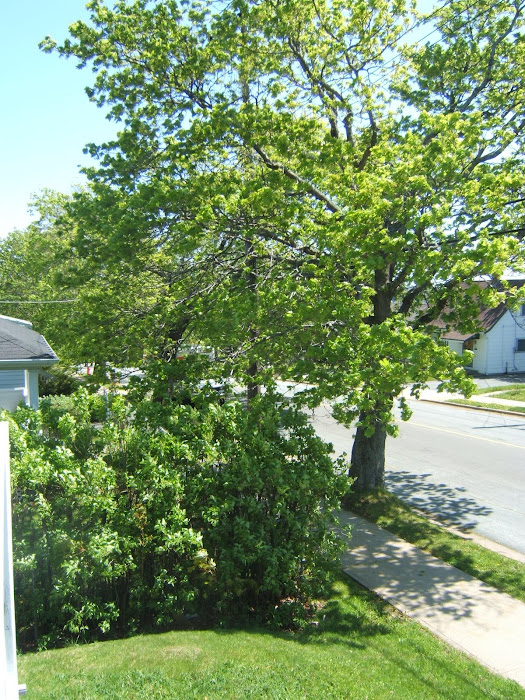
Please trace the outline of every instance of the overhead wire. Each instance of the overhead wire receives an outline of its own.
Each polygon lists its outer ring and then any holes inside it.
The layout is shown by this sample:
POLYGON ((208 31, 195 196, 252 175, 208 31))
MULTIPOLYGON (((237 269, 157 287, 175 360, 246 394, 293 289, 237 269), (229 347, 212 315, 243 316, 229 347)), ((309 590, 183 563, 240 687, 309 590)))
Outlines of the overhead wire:
MULTIPOLYGON (((396 70, 400 65, 407 64, 406 60, 398 61, 395 66, 393 62, 402 57, 398 54, 370 72, 370 76, 376 74, 381 69, 381 77, 377 80, 373 80, 369 82, 368 86, 377 86, 390 74, 396 70), (391 68, 384 70, 389 64, 393 64, 391 68)), ((438 15, 445 8, 454 2, 454 0, 447 0, 443 4, 437 8, 430 14, 423 17, 415 24, 400 35, 392 46, 392 50, 394 50, 402 38, 421 26, 425 24, 438 15)), ((424 36, 415 41, 410 44, 411 48, 419 45, 430 36, 440 29, 434 28, 424 36)), ((494 3, 492 7, 496 8, 502 5, 506 5, 505 0, 500 0, 494 3)), ((488 10, 481 10, 473 19, 477 19, 483 16, 488 10)), ((428 48, 432 48, 442 42, 440 38, 438 40, 428 45, 428 48)), ((459 31, 467 26, 470 20, 466 20, 458 29, 459 31)), ((357 100, 347 103, 352 106, 357 106, 360 104, 357 100)), ((477 7, 476 2, 465 8, 471 10, 477 7)), ((377 58, 381 55, 378 54, 377 58)))
POLYGON ((29 301, 15 300, 0 300, 0 304, 57 304, 74 303, 78 301, 78 299, 67 299, 63 300, 33 300, 29 301))

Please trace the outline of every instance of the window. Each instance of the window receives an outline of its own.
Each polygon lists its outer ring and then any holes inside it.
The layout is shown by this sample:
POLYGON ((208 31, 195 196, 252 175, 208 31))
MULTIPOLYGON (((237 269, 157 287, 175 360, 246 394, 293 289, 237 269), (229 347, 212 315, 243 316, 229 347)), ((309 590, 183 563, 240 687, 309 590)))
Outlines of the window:
POLYGON ((516 348, 516 352, 525 352, 525 338, 523 339, 518 339, 517 342, 516 348))
POLYGON ((523 317, 525 316, 525 304, 522 304, 519 309, 519 315, 523 317))

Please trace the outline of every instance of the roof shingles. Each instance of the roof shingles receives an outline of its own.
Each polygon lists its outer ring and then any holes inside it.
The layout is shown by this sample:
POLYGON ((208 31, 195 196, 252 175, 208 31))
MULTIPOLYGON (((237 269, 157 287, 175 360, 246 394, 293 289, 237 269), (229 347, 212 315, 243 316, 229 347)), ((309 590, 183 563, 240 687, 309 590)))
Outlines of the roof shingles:
POLYGON ((0 361, 17 361, 58 360, 56 355, 43 336, 30 328, 26 325, 5 317, 0 317, 0 361))

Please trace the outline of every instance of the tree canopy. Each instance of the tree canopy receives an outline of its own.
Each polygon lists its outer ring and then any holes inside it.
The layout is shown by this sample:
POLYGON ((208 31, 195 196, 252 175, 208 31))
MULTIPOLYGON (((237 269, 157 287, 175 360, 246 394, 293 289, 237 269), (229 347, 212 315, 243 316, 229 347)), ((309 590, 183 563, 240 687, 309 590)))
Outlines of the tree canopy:
POLYGON ((30 207, 36 218, 26 229, 13 231, 0 241, 0 310, 4 315, 13 316, 30 320, 39 331, 55 338, 59 336, 58 328, 67 324, 70 317, 76 291, 71 288, 63 289, 57 281, 65 267, 69 267, 74 264, 75 253, 71 244, 74 231, 70 229, 65 236, 57 222, 64 214, 69 197, 48 189, 33 197, 30 207))
POLYGON ((501 293, 475 284, 480 277, 501 278, 506 268, 522 264, 523 142, 525 131, 524 1, 448 0, 425 17, 403 0, 311 0, 234 0, 227 2, 122 0, 111 6, 92 0, 90 23, 76 22, 61 47, 48 38, 42 46, 92 67, 96 79, 87 94, 123 126, 114 143, 88 146, 97 163, 89 171, 91 190, 75 197, 76 249, 90 249, 90 279, 106 286, 99 298, 123 298, 131 311, 129 331, 139 345, 149 333, 161 338, 164 349, 190 331, 244 359, 254 378, 266 365, 284 376, 315 382, 317 399, 339 397, 335 413, 344 422, 359 418, 351 468, 360 489, 383 483, 385 434, 394 431, 392 404, 407 382, 416 394, 431 376, 468 390, 460 360, 433 337, 428 325, 438 317, 460 329, 472 329, 480 303, 496 304, 501 293))

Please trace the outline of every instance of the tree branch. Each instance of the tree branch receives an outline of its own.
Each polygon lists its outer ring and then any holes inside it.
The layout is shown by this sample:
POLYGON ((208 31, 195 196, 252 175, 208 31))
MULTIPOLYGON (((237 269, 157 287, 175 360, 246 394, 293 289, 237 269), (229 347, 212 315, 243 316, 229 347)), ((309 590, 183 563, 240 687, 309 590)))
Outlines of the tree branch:
POLYGON ((312 184, 283 164, 272 160, 260 146, 252 143, 252 147, 259 156, 265 165, 272 170, 279 171, 283 173, 288 178, 305 186, 308 193, 318 200, 325 204, 329 211, 333 213, 340 213, 341 209, 331 199, 312 184))
POLYGON ((366 165, 371 154, 373 148, 377 145, 378 139, 378 128, 371 110, 368 110, 367 112, 370 124, 370 140, 360 160, 356 165, 356 169, 359 171, 362 171, 366 165))
POLYGON ((484 77, 480 84, 473 90, 469 98, 462 104, 458 106, 458 111, 465 112, 477 97, 491 81, 496 55, 496 51, 505 38, 511 34, 521 13, 517 8, 507 30, 496 39, 492 43, 484 77))

